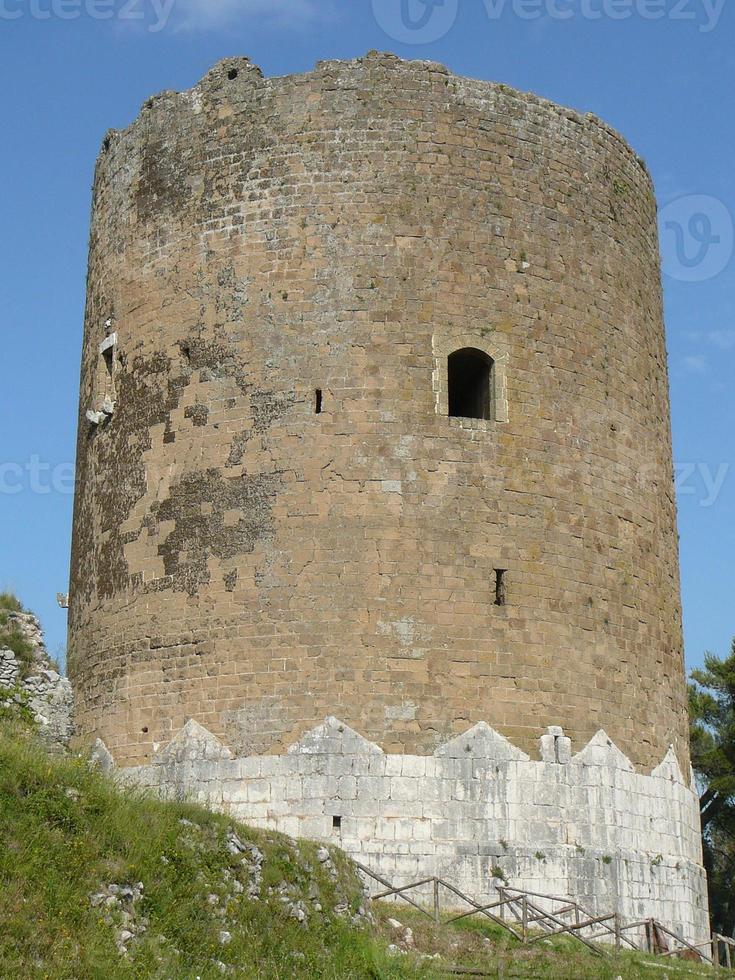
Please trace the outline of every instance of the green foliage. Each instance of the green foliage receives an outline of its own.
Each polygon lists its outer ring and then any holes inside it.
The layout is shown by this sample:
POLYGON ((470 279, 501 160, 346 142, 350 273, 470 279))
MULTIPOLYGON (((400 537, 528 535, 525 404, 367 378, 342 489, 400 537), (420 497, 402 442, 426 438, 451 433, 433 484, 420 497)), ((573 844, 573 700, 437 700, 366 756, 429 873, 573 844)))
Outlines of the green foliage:
POLYGON ((16 596, 8 592, 2 592, 0 595, 0 610, 5 611, 18 612, 22 612, 23 608, 16 596))
POLYGON ((500 865, 493 865, 491 871, 492 877, 507 883, 508 879, 506 874, 500 865))
POLYGON ((715 930, 727 935, 735 935, 735 890, 732 883, 735 879, 735 639, 729 657, 722 660, 711 654, 706 655, 703 669, 693 671, 689 693, 692 764, 701 785, 700 808, 702 817, 705 863, 709 879, 711 913, 715 930))
POLYGON ((6 613, 4 617, 0 613, 0 649, 10 649, 15 655, 21 666, 21 677, 26 677, 33 663, 33 646, 8 618, 6 613))
MULTIPOLYGON (((403 971, 400 975, 405 977, 424 976, 433 980, 446 980, 463 972, 468 975, 525 980, 657 980, 714 976, 708 967, 670 959, 654 958, 628 951, 616 956, 611 948, 606 956, 595 956, 574 938, 561 936, 546 939, 540 931, 534 935, 537 941, 525 946, 500 926, 479 915, 447 925, 437 926, 427 917, 405 905, 392 904, 377 907, 378 922, 385 927, 390 919, 397 920, 412 930, 416 950, 427 957, 439 956, 441 960, 427 963, 434 968, 423 974, 413 973, 407 957, 403 957, 403 971), (454 969, 445 969, 450 963, 454 969)), ((400 932, 384 927, 384 934, 392 941, 400 940, 400 932)))
POLYGON ((9 614, 23 611, 23 606, 14 594, 4 591, 0 596, 0 649, 10 649, 15 655, 21 666, 21 679, 27 675, 33 663, 33 647, 13 622, 12 618, 9 614))
POLYGON ((689 695, 690 699, 692 754, 695 771, 706 780, 707 790, 703 798, 703 821, 706 827, 724 808, 735 806, 735 640, 733 643, 730 656, 723 661, 711 654, 705 654, 705 668, 691 672, 694 684, 690 685, 689 695))
POLYGON ((0 687, 0 725, 4 722, 15 725, 19 729, 32 729, 35 724, 35 716, 30 707, 30 699, 28 693, 19 686, 11 688, 0 687))

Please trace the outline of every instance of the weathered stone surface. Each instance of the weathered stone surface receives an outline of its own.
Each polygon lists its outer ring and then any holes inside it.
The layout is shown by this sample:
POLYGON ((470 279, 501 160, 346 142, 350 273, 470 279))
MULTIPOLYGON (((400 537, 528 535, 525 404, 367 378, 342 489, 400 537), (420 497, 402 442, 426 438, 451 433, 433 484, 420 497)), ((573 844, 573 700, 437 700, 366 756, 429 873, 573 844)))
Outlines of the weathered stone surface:
POLYGON ((647 170, 619 136, 598 120, 502 86, 455 76, 440 65, 372 53, 357 61, 321 63, 309 74, 268 79, 243 58, 220 63, 192 90, 150 100, 128 130, 109 133, 97 166, 81 393, 78 479, 70 608, 70 672, 78 690, 80 735, 103 738, 125 764, 144 763, 192 717, 240 754, 282 753, 331 713, 389 752, 427 754, 474 723, 485 722, 529 754, 541 729, 559 723, 581 745, 602 726, 640 770, 658 763, 671 743, 686 770, 687 751, 671 457, 654 197, 647 170), (492 419, 448 418, 448 355, 468 346, 485 352, 496 364, 492 419), (90 428, 83 412, 114 401, 115 414, 90 428), (504 569, 504 605, 497 605, 495 569, 504 569))
POLYGON ((155 754, 154 761, 163 764, 191 761, 210 761, 232 759, 232 752, 215 736, 193 720, 189 720, 184 727, 167 746, 155 754))
POLYGON ((114 760, 106 745, 101 739, 97 739, 94 744, 90 753, 89 760, 91 765, 97 768, 104 773, 111 773, 114 769, 114 760))
POLYGON ((571 741, 564 733, 560 726, 549 726, 546 733, 538 741, 540 758, 545 762, 565 764, 571 761, 571 741))
POLYGON ((493 761, 497 760, 510 761, 528 761, 529 756, 522 751, 484 722, 479 722, 465 733, 445 743, 436 750, 435 756, 441 757, 464 758, 483 758, 493 761))
POLYGON ((602 766, 633 772, 634 768, 631 762, 627 757, 614 743, 607 735, 605 731, 599 730, 584 748, 574 757, 574 761, 583 765, 602 766))
POLYGON ((323 723, 307 733, 296 743, 288 748, 289 754, 350 754, 357 753, 382 754, 382 749, 331 715, 323 723))
POLYGON ((0 649, 0 687, 8 688, 15 685, 20 675, 20 666, 13 652, 8 649, 0 649))

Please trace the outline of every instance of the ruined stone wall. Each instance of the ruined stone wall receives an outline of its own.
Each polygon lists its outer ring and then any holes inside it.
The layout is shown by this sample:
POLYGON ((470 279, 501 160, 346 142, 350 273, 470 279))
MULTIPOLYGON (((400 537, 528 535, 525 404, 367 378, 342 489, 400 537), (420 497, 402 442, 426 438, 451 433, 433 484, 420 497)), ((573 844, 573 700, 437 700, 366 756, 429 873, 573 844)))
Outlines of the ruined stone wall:
POLYGON ((225 740, 238 755, 277 754, 328 715, 336 715, 388 752, 424 757, 476 722, 485 721, 530 753, 541 730, 559 724, 582 745, 602 727, 637 767, 651 770, 672 743, 685 772, 688 762, 669 417, 654 196, 647 171, 621 138, 601 122, 501 86, 457 77, 440 66, 372 54, 358 62, 321 64, 311 74, 268 79, 242 58, 217 65, 193 90, 152 98, 132 127, 107 136, 96 174, 81 392, 69 655, 82 737, 102 736, 121 765, 145 764, 191 717, 225 740), (468 345, 494 357, 502 384, 492 421, 449 419, 446 412, 446 357, 468 345), (494 569, 507 569, 507 605, 495 605, 494 569))
POLYGON ((71 684, 60 672, 58 665, 50 657, 46 648, 44 635, 37 617, 29 612, 5 611, 6 628, 20 636, 27 643, 28 655, 23 659, 0 642, 0 696, 0 703, 7 701, 28 709, 36 724, 38 733, 51 748, 67 749, 74 734, 74 699, 71 684))

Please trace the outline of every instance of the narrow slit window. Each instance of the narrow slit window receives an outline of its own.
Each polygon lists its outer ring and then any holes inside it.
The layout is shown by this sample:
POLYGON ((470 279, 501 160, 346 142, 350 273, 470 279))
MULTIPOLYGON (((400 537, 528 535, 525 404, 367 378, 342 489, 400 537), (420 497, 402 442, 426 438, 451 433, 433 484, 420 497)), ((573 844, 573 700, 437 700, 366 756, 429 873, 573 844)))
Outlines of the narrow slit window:
POLYGON ((321 414, 323 409, 323 394, 322 389, 318 388, 315 392, 315 414, 321 414))
POLYGON ((489 420, 493 417, 494 392, 493 387, 493 360, 486 353, 474 348, 465 348, 448 355, 448 412, 450 417, 471 418, 489 420))
POLYGON ((341 830, 342 824, 342 817, 338 815, 334 815, 332 818, 332 825, 333 829, 337 831, 341 830))
POLYGON ((502 606, 506 605, 507 595, 507 570, 501 569, 495 569, 495 605, 502 606))

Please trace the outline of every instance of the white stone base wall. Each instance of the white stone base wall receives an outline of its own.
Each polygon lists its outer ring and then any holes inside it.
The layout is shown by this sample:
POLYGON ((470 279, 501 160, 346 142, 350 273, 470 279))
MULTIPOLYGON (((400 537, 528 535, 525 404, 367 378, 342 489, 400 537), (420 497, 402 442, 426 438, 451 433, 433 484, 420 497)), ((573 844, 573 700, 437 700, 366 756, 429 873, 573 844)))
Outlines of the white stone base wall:
MULTIPOLYGON (((432 757, 387 754, 333 717, 289 748, 287 755, 235 758, 218 739, 192 721, 156 756, 153 765, 125 770, 125 776, 166 796, 184 796, 229 813, 244 822, 298 836, 338 843, 348 854, 399 886, 435 874, 482 903, 496 898, 494 875, 502 874, 512 887, 574 898, 594 913, 618 912, 626 921, 654 917, 687 939, 699 941, 709 936, 706 882, 702 861, 698 797, 682 774, 672 749, 650 775, 638 774, 626 756, 601 731, 575 756, 561 729, 551 729, 540 740, 541 761, 534 761, 483 722, 439 748, 432 757)), ((110 757, 98 742, 98 757, 110 757)))

